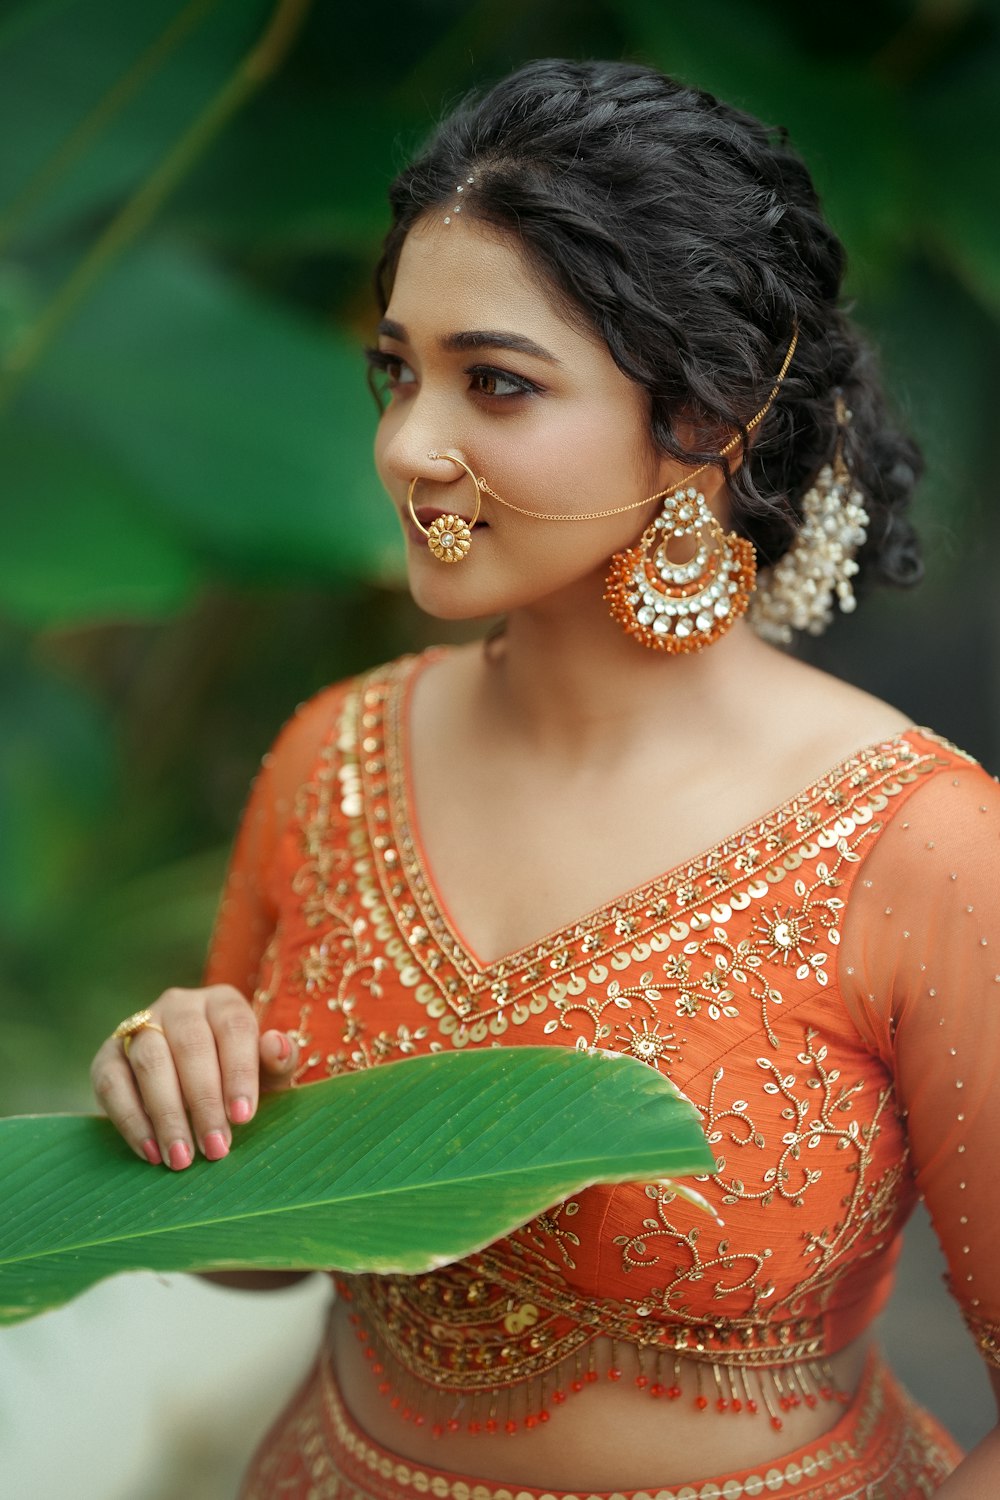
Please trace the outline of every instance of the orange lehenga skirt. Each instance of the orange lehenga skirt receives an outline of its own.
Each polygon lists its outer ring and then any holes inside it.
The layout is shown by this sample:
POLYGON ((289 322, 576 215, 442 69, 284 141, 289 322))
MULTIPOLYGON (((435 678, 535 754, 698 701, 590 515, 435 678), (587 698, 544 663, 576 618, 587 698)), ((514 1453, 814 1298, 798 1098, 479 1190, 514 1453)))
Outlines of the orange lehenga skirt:
POLYGON ((834 1427, 817 1440, 763 1466, 663 1488, 586 1494, 488 1481, 408 1460, 378 1445, 355 1424, 341 1400, 326 1352, 259 1448, 241 1490, 239 1500, 410 1500, 419 1495, 445 1500, 742 1500, 746 1497, 778 1497, 782 1500, 920 1500, 934 1493, 963 1455, 946 1431, 909 1397, 874 1351, 855 1396, 834 1427))

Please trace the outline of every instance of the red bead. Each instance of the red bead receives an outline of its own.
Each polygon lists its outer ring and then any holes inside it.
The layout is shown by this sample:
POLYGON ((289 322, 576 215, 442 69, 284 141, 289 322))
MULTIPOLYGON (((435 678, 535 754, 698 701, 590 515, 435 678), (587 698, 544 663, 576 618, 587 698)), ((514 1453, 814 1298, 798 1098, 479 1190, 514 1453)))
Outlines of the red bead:
POLYGON ((566 1393, 561 1390, 555 1390, 552 1395, 552 1399, 555 1404, 563 1404, 566 1399, 566 1393))
POLYGON ((443 1426, 439 1423, 435 1423, 432 1427, 432 1436, 436 1439, 443 1437, 444 1430, 443 1426))
POLYGON ((544 1409, 538 1413, 538 1420, 543 1423, 550 1421, 550 1413, 544 1409))
POLYGON ((807 1393, 805 1396, 805 1401, 808 1408, 813 1409, 817 1406, 817 1396, 813 1393, 807 1393))
POLYGON ((616 1382, 622 1378, 622 1370, 618 1368, 614 1367, 607 1370, 607 1377, 609 1381, 616 1382))
POLYGON ((401 1399, 397 1394, 391 1398, 390 1404, 391 1408, 395 1410, 399 1409, 401 1403, 401 1399))
POLYGON ((738 1414, 742 1409, 742 1401, 738 1398, 733 1398, 731 1404, 731 1408, 733 1412, 738 1414))
POLYGON ((480 1422, 473 1420, 468 1423, 468 1430, 470 1434, 478 1435, 480 1431, 480 1422))
POLYGON ((485 1422, 485 1431, 489 1433, 496 1433, 498 1425, 496 1419, 490 1418, 485 1422))
POLYGON ((364 1356, 368 1361, 374 1360, 375 1356, 374 1351, 371 1347, 366 1347, 364 1350, 364 1356))
POLYGON ((635 1385, 640 1389, 645 1389, 649 1383, 648 1377, 644 1374, 640 1374, 635 1379, 635 1385))
POLYGON ((657 1381, 650 1386, 650 1394, 654 1397, 658 1398, 667 1394, 666 1388, 661 1382, 657 1381))
POLYGON ((575 1378, 571 1383, 571 1389, 575 1392, 580 1392, 583 1388, 583 1381, 575 1378))
POLYGON ((372 1370, 374 1375, 382 1375, 384 1372, 384 1367, 379 1361, 373 1364, 372 1370))
POLYGON ((781 1419, 775 1415, 770 1418, 770 1426, 776 1431, 781 1431, 783 1427, 783 1423, 781 1419))
POLYGON ((517 1422, 512 1419, 508 1419, 505 1423, 505 1430, 509 1435, 515 1433, 517 1429, 517 1422))
POLYGON ((695 1407, 703 1412, 708 1406, 708 1399, 703 1395, 698 1395, 695 1400, 695 1407))
POLYGON ((381 1381, 378 1386, 378 1392, 384 1396, 389 1394, 391 1390, 391 1384, 387 1381, 381 1381))
POLYGON ((423 1414, 418 1412, 413 1418, 415 1426, 420 1427, 424 1425, 426 1420, 423 1414))
POLYGON ((724 1413, 728 1408, 728 1403, 723 1397, 718 1397, 716 1403, 716 1408, 720 1413, 724 1413))
POLYGON ((681 1386, 674 1384, 668 1388, 666 1393, 669 1399, 674 1400, 679 1399, 682 1394, 681 1386))
POLYGON ((537 1424, 537 1418, 532 1414, 528 1414, 524 1420, 524 1425, 526 1429, 533 1429, 537 1424))
POLYGON ((404 1421, 411 1421, 412 1413, 409 1407, 405 1406, 402 1412, 402 1417, 404 1421))
POLYGON ((833 1393, 831 1388, 827 1384, 820 1387, 820 1395, 825 1401, 829 1401, 833 1399, 833 1393))
POLYGON ((598 1373, 594 1370, 588 1370, 585 1376, 585 1380, 589 1383, 595 1383, 598 1379, 598 1373))
POLYGON ((456 1418, 448 1419, 446 1426, 448 1431, 455 1432, 460 1431, 460 1423, 456 1418))
POLYGON ((783 1411, 788 1411, 792 1405, 790 1398, 786 1396, 782 1396, 779 1400, 779 1405, 783 1411))
POLYGON ((747 1402, 747 1409, 752 1414, 756 1414, 758 1408, 758 1404, 755 1399, 750 1398, 747 1402))

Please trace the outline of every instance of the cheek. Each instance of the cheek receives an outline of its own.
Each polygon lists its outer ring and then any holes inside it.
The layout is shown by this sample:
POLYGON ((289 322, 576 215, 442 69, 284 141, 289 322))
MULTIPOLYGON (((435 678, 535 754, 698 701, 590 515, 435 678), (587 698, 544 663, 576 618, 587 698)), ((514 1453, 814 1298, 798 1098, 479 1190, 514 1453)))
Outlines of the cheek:
MULTIPOLYGON (((528 508, 560 515, 602 510, 639 500, 655 489, 656 461, 650 455, 646 426, 618 404, 594 402, 563 404, 557 400, 541 403, 531 423, 512 425, 510 431, 489 436, 478 455, 488 482, 507 499, 528 508)), ((508 511, 510 520, 523 519, 508 511)))

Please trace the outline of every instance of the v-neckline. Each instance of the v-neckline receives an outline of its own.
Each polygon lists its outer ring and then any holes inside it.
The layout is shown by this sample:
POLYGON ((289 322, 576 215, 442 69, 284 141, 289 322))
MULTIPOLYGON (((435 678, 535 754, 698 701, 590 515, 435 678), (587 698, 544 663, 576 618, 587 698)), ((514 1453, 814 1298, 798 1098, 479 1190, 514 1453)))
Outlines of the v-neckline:
MULTIPOLYGON (((589 932, 603 930, 623 913, 631 912, 658 893, 663 895, 723 864, 731 865, 758 843, 776 835, 783 825, 812 809, 815 802, 878 758, 892 757, 894 769, 900 757, 909 764, 919 758, 919 749, 910 742, 914 735, 936 741, 935 733, 914 723, 892 735, 865 744, 760 816, 741 825, 735 832, 650 878, 615 895, 568 922, 492 960, 484 960, 462 934, 427 859, 420 830, 413 785, 411 746, 411 709, 414 687, 425 669, 446 654, 448 647, 434 647, 395 664, 382 705, 382 740, 390 822, 396 847, 409 853, 418 878, 408 878, 409 893, 428 928, 448 933, 451 960, 472 979, 485 982, 514 972, 556 948, 568 946, 589 932)), ((800 837, 801 841, 842 817, 847 808, 829 803, 826 818, 815 822, 800 837)), ((850 802, 873 790, 866 773, 850 802)), ((754 878, 754 867, 747 867, 741 876, 744 883, 754 878)), ((702 894, 700 905, 710 905, 713 898, 702 894)), ((761 863, 759 875, 769 867, 766 861, 761 863)))

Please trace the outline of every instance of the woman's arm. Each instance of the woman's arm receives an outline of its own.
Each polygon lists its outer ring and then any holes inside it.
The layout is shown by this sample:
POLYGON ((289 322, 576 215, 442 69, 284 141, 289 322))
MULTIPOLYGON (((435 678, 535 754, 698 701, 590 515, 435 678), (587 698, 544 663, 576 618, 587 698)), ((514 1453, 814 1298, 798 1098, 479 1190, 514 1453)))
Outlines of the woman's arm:
POLYGON ((312 1273, 308 1272, 236 1272, 198 1272, 200 1278, 227 1288, 245 1291, 269 1291, 280 1290, 300 1282, 312 1273))
MULTIPOLYGON (((978 1444, 968 1453, 960 1465, 936 1493, 943 1500, 985 1500, 1000 1494, 1000 1423, 978 1444)), ((1000 1415, 1000 1371, 991 1369, 989 1373, 1000 1415)))
MULTIPOLYGON (((882 832, 860 869, 844 922, 838 965, 841 991, 862 1035, 894 1076, 897 1107, 906 1123, 912 1169, 948 1263, 947 1281, 997 1387, 1000 1381, 1000 1195, 997 1191, 996 1143, 1000 1136, 1000 786, 973 764, 952 764, 917 787, 882 832)), ((949 1497, 1000 1496, 1000 1433, 992 1432, 963 1462, 941 1492, 949 1497)))
POLYGON ((231 1149, 234 1129, 254 1116, 260 1091, 289 1086, 298 1059, 294 1040, 276 1029, 260 1033, 249 998, 255 989, 264 952, 277 923, 282 897, 281 840, 292 819, 296 795, 314 766, 332 721, 341 689, 328 689, 295 712, 262 762, 242 816, 212 938, 204 983, 199 989, 169 989, 149 1006, 154 1024, 131 1037, 127 1059, 122 1042, 109 1037, 96 1054, 90 1075, 100 1104, 140 1159, 183 1171, 199 1149, 208 1160, 222 1159, 231 1149))

